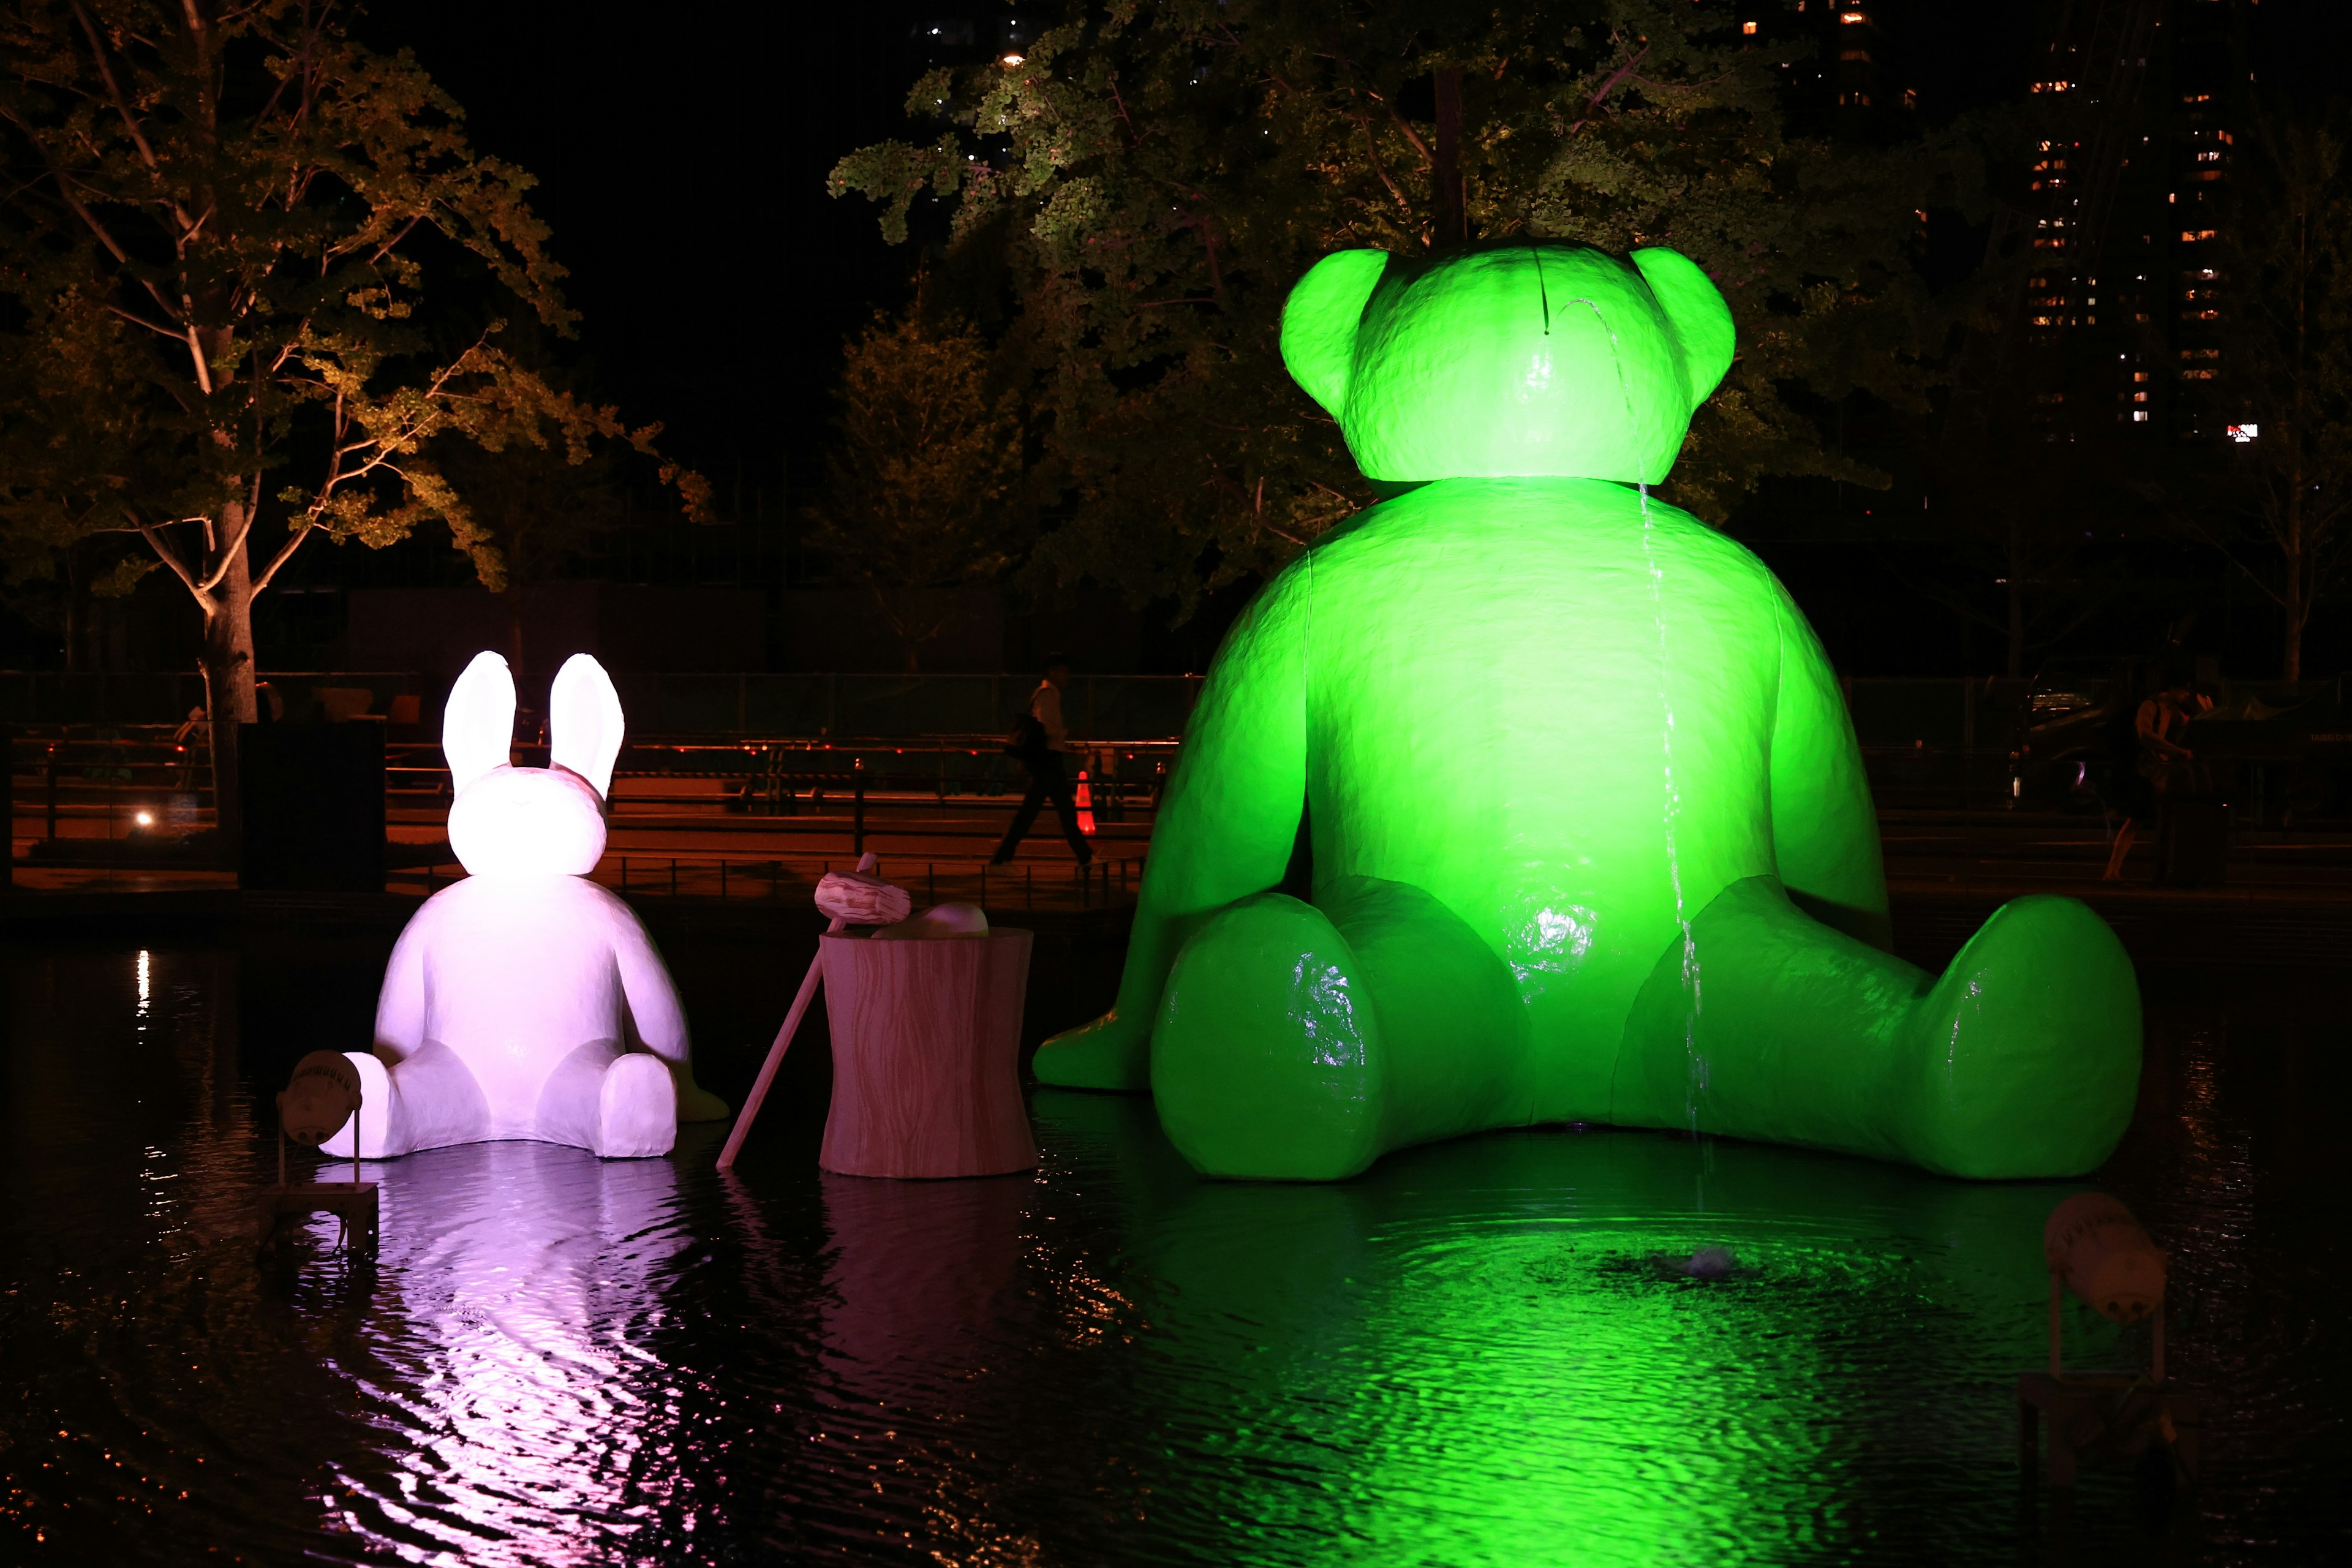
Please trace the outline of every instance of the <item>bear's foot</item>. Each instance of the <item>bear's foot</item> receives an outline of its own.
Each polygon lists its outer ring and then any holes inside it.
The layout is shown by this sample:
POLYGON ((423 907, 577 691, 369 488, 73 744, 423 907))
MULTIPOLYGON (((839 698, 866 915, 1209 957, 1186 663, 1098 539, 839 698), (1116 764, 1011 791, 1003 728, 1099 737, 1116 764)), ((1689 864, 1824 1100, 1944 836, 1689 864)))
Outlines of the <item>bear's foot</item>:
POLYGON ((1055 1087, 1143 1093, 1151 1088, 1151 1021, 1148 1018, 1127 1018, 1115 1010, 1095 1021, 1048 1038, 1038 1049, 1032 1067, 1039 1083, 1055 1087))
POLYGON ((2030 896, 1998 910, 1939 978, 1817 922, 1794 907, 1775 879, 1760 875, 1727 887, 1664 953, 1633 1006, 1613 1088, 1612 1119, 1622 1125, 1673 1127, 1905 1161, 1941 1173, 1980 1179, 2075 1176, 2095 1167, 2111 1151, 2130 1117, 2140 1056, 2140 1015, 2135 976, 2119 942, 2097 915, 2074 900, 2030 896))
POLYGON ((1240 1178, 1333 1181, 1360 1173, 1381 1152, 1385 1068, 1379 1020, 1349 942, 1320 910, 1291 897, 1267 892, 1221 911, 1190 937, 1171 973, 1150 1053, 1150 1082, 1163 1129, 1186 1159, 1208 1175, 1240 1178))
POLYGON ((2034 895, 2004 904, 1967 944, 1921 1003, 1909 1035, 1916 1058, 1899 1136, 1906 1154, 1927 1170, 1977 1179, 2075 1176, 2104 1163, 2127 1125, 2136 1097, 2142 1043, 2139 997, 2131 962, 2109 927, 2088 907, 2072 899, 2034 895))

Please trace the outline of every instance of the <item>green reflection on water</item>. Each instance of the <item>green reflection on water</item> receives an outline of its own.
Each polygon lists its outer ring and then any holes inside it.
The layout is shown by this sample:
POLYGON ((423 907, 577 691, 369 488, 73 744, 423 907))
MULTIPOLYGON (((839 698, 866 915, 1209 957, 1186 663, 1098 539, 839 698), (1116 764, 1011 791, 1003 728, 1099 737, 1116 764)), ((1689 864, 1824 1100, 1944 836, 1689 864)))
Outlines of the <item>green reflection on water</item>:
POLYGON ((1759 1146, 1622 1133, 1536 1132, 1473 1138, 1397 1158, 1339 1187, 1200 1182, 1165 1148, 1137 1101, 1047 1091, 1036 1097, 1040 1134, 1129 1219, 1120 1278, 1150 1356, 1134 1391, 1137 1418, 1158 1420, 1172 1470, 1149 1505, 1158 1531, 1218 1543, 1237 1563, 1717 1563, 1814 1559, 1870 1533, 1851 1471, 1970 1467, 1973 1485, 2011 1444, 2010 1379, 2042 1356, 2042 1221, 2073 1184, 1971 1184, 1862 1161, 1759 1146), (1729 1247, 1738 1267, 1727 1279, 1691 1279, 1668 1265, 1706 1247, 1729 1247))

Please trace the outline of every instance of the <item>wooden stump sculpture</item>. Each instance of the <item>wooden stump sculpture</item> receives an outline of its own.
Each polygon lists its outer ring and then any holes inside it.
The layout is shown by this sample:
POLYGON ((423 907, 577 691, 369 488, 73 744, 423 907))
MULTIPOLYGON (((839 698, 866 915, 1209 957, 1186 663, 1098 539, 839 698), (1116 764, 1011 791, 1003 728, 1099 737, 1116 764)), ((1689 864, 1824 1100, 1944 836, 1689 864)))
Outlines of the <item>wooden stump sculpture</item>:
POLYGON ((843 1174, 910 1179, 992 1175, 1035 1168, 1037 1155, 1017 1081, 1017 1052, 1032 943, 1030 931, 999 930, 982 937, 896 941, 828 933, 821 939, 821 956, 834 1055, 834 1088, 819 1163, 843 1174))

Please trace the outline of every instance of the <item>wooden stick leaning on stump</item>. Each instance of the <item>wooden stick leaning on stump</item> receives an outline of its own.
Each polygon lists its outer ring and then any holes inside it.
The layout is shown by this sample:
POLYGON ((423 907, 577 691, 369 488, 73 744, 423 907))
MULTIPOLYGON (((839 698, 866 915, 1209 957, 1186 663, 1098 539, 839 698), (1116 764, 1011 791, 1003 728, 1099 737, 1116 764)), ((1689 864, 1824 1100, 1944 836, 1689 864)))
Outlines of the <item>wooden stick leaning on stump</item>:
MULTIPOLYGON (((878 859, 870 852, 861 857, 855 873, 824 875, 814 894, 818 909, 831 918, 826 934, 838 934, 849 924, 891 925, 908 918, 912 900, 906 891, 869 875, 878 859)), ((731 1169, 801 1023, 818 989, 823 971, 822 944, 784 1019, 716 1163, 720 1172, 731 1169)))

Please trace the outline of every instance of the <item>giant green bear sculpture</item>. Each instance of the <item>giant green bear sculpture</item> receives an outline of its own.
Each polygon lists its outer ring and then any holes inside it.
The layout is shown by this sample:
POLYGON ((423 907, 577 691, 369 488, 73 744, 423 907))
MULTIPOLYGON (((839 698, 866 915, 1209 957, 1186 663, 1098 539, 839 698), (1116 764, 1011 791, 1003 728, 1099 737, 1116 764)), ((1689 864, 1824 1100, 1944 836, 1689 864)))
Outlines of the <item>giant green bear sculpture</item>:
POLYGON ((2122 1133, 2136 1093, 2141 1029, 2135 974, 2111 931, 2079 901, 2024 897, 1999 910, 1938 978, 1893 957, 1875 821, 1851 721, 1821 645, 1781 584, 1741 545, 1648 495, 1734 356, 1733 322, 1714 285, 1683 256, 1537 242, 1412 260, 1360 249, 1323 259, 1287 300, 1281 347, 1293 376, 1337 418, 1368 479, 1423 483, 1353 518, 1277 575, 1232 631, 1207 679, 1160 816, 1115 1010, 1042 1047, 1034 1068, 1045 1084, 1150 1091, 1171 1141, 1202 1172, 1230 1177, 1342 1179, 1393 1148, 1484 1129, 1565 1121, 1684 1129, 1847 1151, 1969 1177, 2069 1176, 2099 1164, 2122 1133), (1304 821, 1311 850, 1312 903, 1279 892, 1304 821))

